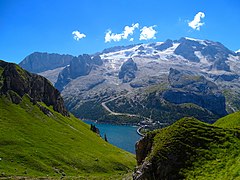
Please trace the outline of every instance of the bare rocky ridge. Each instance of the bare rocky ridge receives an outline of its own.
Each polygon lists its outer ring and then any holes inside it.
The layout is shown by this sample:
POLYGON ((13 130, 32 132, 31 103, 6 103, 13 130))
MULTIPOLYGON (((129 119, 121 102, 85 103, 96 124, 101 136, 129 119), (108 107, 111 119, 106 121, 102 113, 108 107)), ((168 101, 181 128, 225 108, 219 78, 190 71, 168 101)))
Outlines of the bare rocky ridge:
POLYGON ((63 90, 63 89, 71 80, 81 76, 85 76, 89 74, 94 66, 95 65, 102 65, 102 61, 100 56, 96 56, 92 57, 86 54, 85 54, 77 57, 75 57, 70 61, 70 65, 69 65, 62 70, 59 75, 57 81, 55 85, 55 87, 61 91, 63 90))
POLYGON ((74 56, 68 55, 62 55, 54 53, 48 54, 50 53, 47 53, 35 52, 26 57, 23 61, 21 61, 19 65, 26 70, 33 73, 38 73, 43 72, 49 70, 51 70, 68 65, 73 57, 74 56))

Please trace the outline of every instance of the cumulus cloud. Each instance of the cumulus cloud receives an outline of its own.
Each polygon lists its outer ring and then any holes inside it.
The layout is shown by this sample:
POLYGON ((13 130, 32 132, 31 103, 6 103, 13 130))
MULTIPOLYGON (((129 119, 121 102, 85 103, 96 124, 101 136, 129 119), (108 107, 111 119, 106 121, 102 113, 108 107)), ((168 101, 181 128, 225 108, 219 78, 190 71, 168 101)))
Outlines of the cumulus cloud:
POLYGON ((205 15, 203 12, 198 12, 195 16, 193 20, 187 24, 193 29, 196 30, 200 30, 200 27, 204 25, 203 21, 202 23, 201 20, 202 19, 206 16, 205 15))
POLYGON ((139 28, 139 24, 137 22, 136 24, 132 24, 132 26, 131 27, 127 26, 125 26, 123 33, 123 37, 122 35, 123 39, 127 39, 129 35, 133 35, 134 30, 138 28, 139 28))
POLYGON ((130 40, 131 42, 134 41, 134 38, 130 38, 129 42, 130 40))
POLYGON ((111 32, 113 31, 109 30, 108 30, 105 36, 105 42, 118 41, 120 41, 122 38, 122 34, 115 34, 111 32))
POLYGON ((72 34, 74 35, 73 38, 78 41, 81 39, 86 37, 86 35, 82 33, 81 33, 78 31, 73 31, 72 34))
POLYGON ((153 26, 147 27, 145 26, 140 30, 141 32, 139 40, 143 40, 156 39, 155 34, 156 36, 157 31, 152 28, 156 27, 156 25, 153 26))
POLYGON ((108 42, 115 41, 119 41, 123 39, 127 39, 129 35, 133 35, 135 29, 139 28, 139 24, 137 22, 136 24, 132 24, 132 26, 126 26, 124 27, 124 31, 122 33, 118 34, 112 33, 112 31, 110 30, 107 31, 105 35, 105 40, 106 44, 108 42))

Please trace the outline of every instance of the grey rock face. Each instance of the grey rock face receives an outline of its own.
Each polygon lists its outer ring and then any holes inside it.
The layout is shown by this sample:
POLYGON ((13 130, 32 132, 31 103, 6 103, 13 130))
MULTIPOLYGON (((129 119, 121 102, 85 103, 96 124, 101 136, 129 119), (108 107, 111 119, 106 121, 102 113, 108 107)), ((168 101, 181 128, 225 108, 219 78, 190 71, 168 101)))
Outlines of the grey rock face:
POLYGON ((211 68, 217 70, 221 70, 230 71, 230 69, 229 65, 226 64, 226 61, 229 55, 234 55, 234 53, 225 47, 220 43, 216 42, 212 42, 207 44, 209 45, 202 49, 201 53, 206 57, 208 61, 213 62, 215 62, 214 63, 211 68))
POLYGON ((230 72, 230 68, 229 65, 227 65, 224 59, 219 59, 215 61, 214 62, 214 63, 211 67, 211 69, 218 70, 222 70, 230 72))
POLYGON ((119 74, 119 79, 122 79, 124 84, 125 83, 132 81, 135 77, 135 73, 137 70, 137 66, 135 62, 134 62, 132 58, 129 59, 124 63, 123 64, 121 67, 119 74))
POLYGON ((22 69, 18 66, 14 64, 10 63, 8 63, 5 67, 3 72, 2 75, 4 79, 3 85, 0 91, 0 93, 9 94, 14 103, 19 103, 20 97, 24 96, 26 93, 31 98, 33 102, 44 102, 47 106, 51 106, 52 105, 54 110, 60 113, 65 116, 69 115, 64 105, 63 100, 61 96, 59 91, 53 87, 51 83, 45 78, 41 76, 34 74, 32 74, 22 69), (14 92, 15 93, 11 93, 10 91, 14 92))
POLYGON ((158 50, 162 51, 167 49, 173 46, 173 41, 168 39, 169 40, 166 40, 163 44, 156 46, 155 47, 156 50, 158 50))
POLYGON ((70 61, 70 65, 64 68, 60 73, 58 77, 58 79, 55 85, 55 86, 58 90, 62 91, 64 86, 69 83, 72 79, 76 79, 77 77, 84 76, 88 75, 91 71, 94 65, 102 65, 103 62, 102 61, 100 56, 96 56, 92 57, 89 55, 86 54, 75 57, 70 61))
POLYGON ((185 38, 181 38, 178 42, 181 44, 174 50, 175 54, 183 56, 186 59, 193 62, 200 62, 200 59, 196 56, 195 52, 198 51, 207 59, 207 61, 211 62, 214 64, 209 68, 215 70, 219 70, 230 71, 230 67, 229 66, 226 62, 229 56, 229 55, 233 55, 236 54, 232 51, 231 51, 224 46, 220 43, 219 42, 205 41, 201 43, 197 41, 191 40, 185 38))
POLYGON ((69 64, 73 57, 72 55, 62 55, 54 53, 50 54, 51 53, 45 53, 35 52, 26 57, 24 60, 19 63, 20 66, 26 70, 33 73, 39 73, 44 71, 51 70, 56 68, 63 67, 69 64))
POLYGON ((171 88, 163 93, 163 98, 168 101, 172 103, 178 104, 187 103, 193 103, 207 109, 215 114, 222 116, 227 114, 226 110, 225 99, 225 98, 222 93, 220 93, 216 84, 210 81, 206 80, 206 78, 202 76, 197 76, 178 71, 178 70, 174 69, 170 69, 169 78, 168 77, 171 88))
POLYGON ((188 39, 182 38, 179 40, 180 44, 175 50, 174 52, 175 54, 183 56, 184 58, 190 61, 195 62, 199 62, 200 60, 195 54, 194 52, 202 49, 203 47, 203 45, 196 41, 186 40, 188 39))

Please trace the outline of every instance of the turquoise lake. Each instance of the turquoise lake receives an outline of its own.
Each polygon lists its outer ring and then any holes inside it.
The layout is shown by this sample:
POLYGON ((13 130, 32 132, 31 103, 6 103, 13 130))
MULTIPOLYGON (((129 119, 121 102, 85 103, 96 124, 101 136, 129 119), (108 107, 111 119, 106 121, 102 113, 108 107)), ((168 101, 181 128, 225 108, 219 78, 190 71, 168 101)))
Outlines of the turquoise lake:
POLYGON ((104 134, 106 134, 109 144, 110 143, 118 147, 127 151, 135 154, 135 143, 142 137, 136 132, 137 128, 138 127, 129 126, 125 126, 108 124, 96 123, 92 121, 90 121, 84 120, 84 122, 88 124, 92 124, 99 128, 101 136, 104 137, 104 134))

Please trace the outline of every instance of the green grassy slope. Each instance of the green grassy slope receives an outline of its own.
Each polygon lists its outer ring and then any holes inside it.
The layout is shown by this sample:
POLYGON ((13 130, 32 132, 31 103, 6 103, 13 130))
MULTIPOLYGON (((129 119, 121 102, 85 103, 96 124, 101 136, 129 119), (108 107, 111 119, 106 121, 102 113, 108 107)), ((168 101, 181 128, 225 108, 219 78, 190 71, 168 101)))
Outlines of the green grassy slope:
POLYGON ((111 177, 116 179, 121 178, 122 174, 125 174, 133 169, 135 165, 135 157, 131 154, 111 145, 103 140, 97 135, 91 131, 89 126, 74 117, 65 117, 58 113, 52 110, 52 107, 46 107, 51 110, 52 115, 48 116, 43 113, 37 106, 32 104, 27 96, 23 96, 23 101, 17 105, 12 103, 5 96, 0 96, 0 106, 1 110, 0 115, 0 176, 40 177, 49 177, 58 178, 63 176, 70 177, 85 177, 86 179, 97 178, 107 179, 111 177))
MULTIPOLYGON (((193 118, 183 118, 172 125, 166 128, 149 133, 146 138, 149 137, 149 142, 153 137, 153 146, 147 157, 146 161, 151 163, 156 177, 177 179, 240 179, 240 132, 237 130, 226 129, 207 124, 199 121, 193 118)), ((145 174, 148 178, 152 171, 145 167, 145 174)))
POLYGON ((221 118, 214 123, 215 126, 226 128, 235 128, 240 129, 240 111, 236 112, 232 114, 230 114, 222 118, 221 118))

